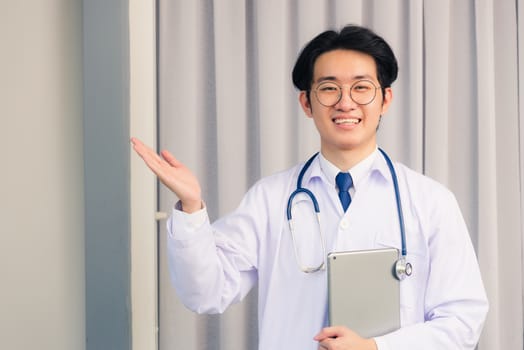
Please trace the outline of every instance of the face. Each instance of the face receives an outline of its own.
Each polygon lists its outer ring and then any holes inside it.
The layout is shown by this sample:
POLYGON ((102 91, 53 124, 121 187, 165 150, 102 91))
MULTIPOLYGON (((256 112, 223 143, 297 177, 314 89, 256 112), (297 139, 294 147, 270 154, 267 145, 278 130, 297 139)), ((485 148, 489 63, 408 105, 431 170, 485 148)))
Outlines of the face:
POLYGON ((305 91, 301 92, 299 98, 302 107, 307 116, 313 119, 320 136, 322 153, 329 159, 339 157, 341 152, 350 152, 356 157, 363 158, 373 152, 376 146, 376 133, 381 116, 386 112, 392 99, 391 88, 386 88, 384 96, 377 78, 377 71, 375 62, 372 56, 357 51, 340 49, 327 52, 319 56, 314 64, 313 80, 309 100, 305 91), (333 82, 342 87, 342 95, 339 101, 331 107, 326 106, 320 103, 314 90, 322 83, 327 81, 333 82), (354 83, 363 79, 371 81, 377 88, 375 98, 369 103, 364 105, 358 104, 350 97, 350 88, 354 97, 358 92, 358 88, 352 89, 354 83))

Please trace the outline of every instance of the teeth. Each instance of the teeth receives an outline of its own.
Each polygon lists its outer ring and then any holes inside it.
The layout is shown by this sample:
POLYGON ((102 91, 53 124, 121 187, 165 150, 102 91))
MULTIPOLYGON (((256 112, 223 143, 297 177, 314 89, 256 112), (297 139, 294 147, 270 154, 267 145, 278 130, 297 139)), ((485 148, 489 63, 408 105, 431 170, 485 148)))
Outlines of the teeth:
POLYGON ((336 119, 333 121, 337 124, 357 124, 359 123, 359 119, 347 118, 349 119, 336 119))

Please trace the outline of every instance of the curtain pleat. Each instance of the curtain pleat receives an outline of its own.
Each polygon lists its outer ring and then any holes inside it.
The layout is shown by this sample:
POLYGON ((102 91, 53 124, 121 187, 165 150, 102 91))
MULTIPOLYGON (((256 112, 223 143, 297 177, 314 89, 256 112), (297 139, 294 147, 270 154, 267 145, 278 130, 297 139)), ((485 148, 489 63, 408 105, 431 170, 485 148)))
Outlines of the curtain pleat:
MULTIPOLYGON (((159 149, 168 149, 195 172, 201 182, 205 201, 212 220, 233 210, 249 187, 259 178, 287 168, 305 159, 319 149, 319 139, 313 123, 300 109, 291 80, 291 69, 302 46, 320 31, 353 23, 370 26, 391 44, 399 61, 399 79, 393 84, 394 103, 382 120, 378 135, 379 143, 392 157, 448 186, 455 194, 465 217, 479 260, 490 303, 490 311, 478 349, 522 349, 523 319, 523 221, 522 167, 524 148, 520 131, 523 101, 521 84, 522 78, 524 25, 518 20, 524 12, 517 0, 476 0, 462 1, 440 0, 409 1, 395 0, 217 0, 211 1, 159 0, 159 123, 159 149)), ((163 223, 159 229, 159 350, 176 348, 230 350, 257 349, 257 292, 256 288, 239 304, 233 306, 222 315, 195 315, 184 308, 170 284, 165 253, 165 231, 163 223)), ((158 210, 170 212, 175 198, 161 187, 158 210)))

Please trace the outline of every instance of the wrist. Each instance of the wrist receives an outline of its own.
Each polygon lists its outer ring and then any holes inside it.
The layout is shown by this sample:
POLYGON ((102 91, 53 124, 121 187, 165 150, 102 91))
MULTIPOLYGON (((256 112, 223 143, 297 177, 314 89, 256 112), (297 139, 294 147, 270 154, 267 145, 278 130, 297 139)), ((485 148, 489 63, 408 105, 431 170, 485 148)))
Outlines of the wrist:
POLYGON ((188 201, 182 202, 181 200, 181 210, 189 214, 193 213, 202 209, 203 208, 203 204, 202 200, 197 200, 199 201, 188 201))

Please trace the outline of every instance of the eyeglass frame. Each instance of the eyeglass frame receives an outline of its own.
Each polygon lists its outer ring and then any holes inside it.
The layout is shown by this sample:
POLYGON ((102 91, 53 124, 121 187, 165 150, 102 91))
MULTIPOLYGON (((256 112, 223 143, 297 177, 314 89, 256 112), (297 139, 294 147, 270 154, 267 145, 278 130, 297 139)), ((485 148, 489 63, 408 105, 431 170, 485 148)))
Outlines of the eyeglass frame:
MULTIPOLYGON (((368 105, 372 103, 375 99, 377 94, 376 91, 380 88, 384 94, 384 89, 380 85, 376 86, 372 80, 368 79, 360 79, 351 84, 349 91, 349 96, 353 102, 361 106, 368 105), (360 103, 355 100, 352 95, 352 90, 355 85, 363 81, 368 82, 375 88, 374 94, 370 101, 366 103, 360 103)), ((330 80, 321 81, 313 91, 317 100, 322 106, 327 107, 333 107, 341 101, 343 94, 343 88, 346 84, 341 85, 334 81, 330 80), (326 105, 321 102, 317 94, 317 90, 321 85, 329 83, 336 85, 340 89, 338 98, 336 102, 330 105, 326 105)), ((307 91, 310 93, 313 90, 311 89, 307 91)))

